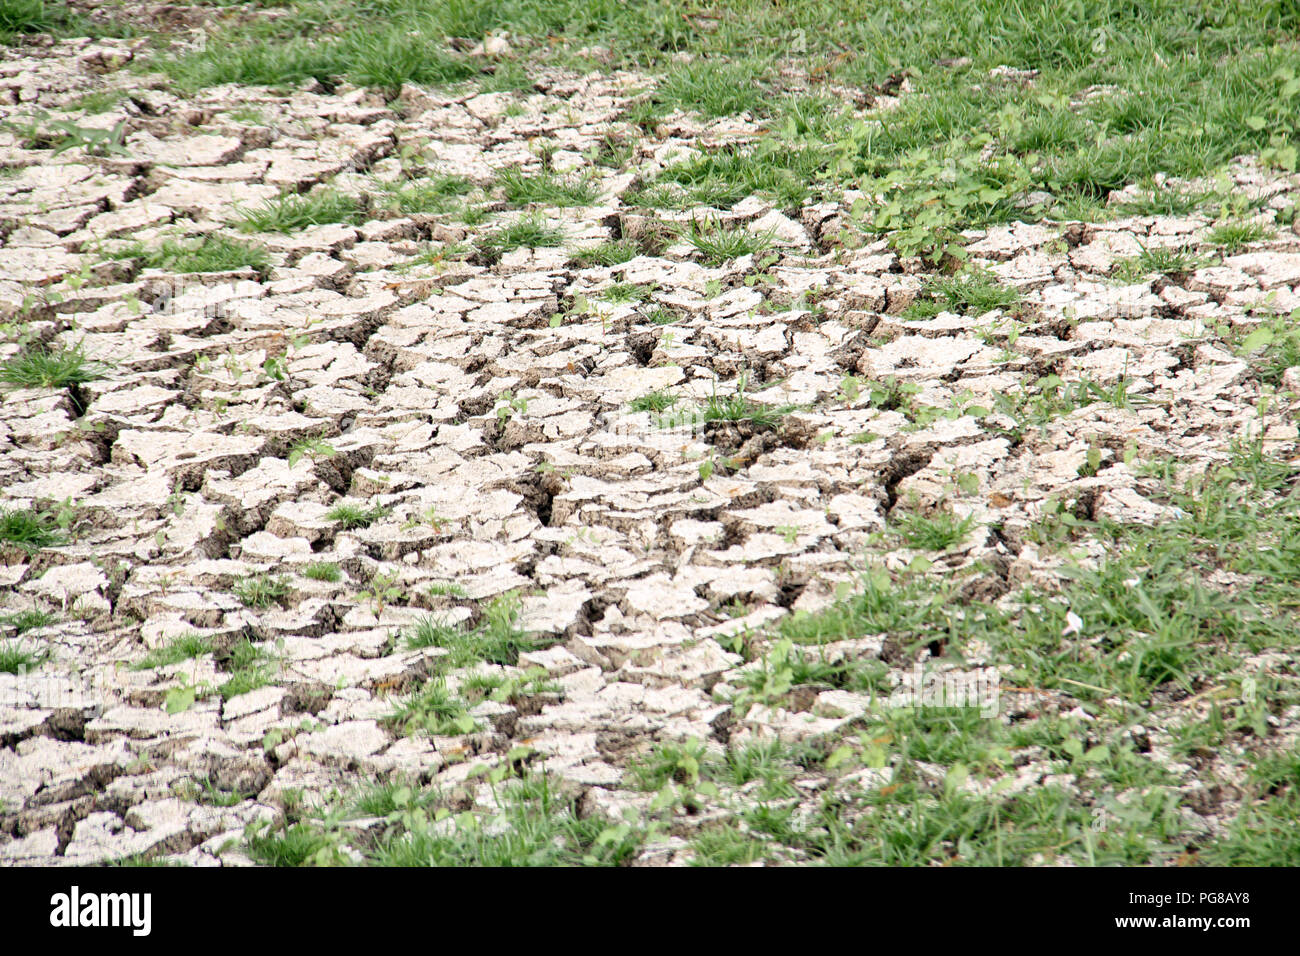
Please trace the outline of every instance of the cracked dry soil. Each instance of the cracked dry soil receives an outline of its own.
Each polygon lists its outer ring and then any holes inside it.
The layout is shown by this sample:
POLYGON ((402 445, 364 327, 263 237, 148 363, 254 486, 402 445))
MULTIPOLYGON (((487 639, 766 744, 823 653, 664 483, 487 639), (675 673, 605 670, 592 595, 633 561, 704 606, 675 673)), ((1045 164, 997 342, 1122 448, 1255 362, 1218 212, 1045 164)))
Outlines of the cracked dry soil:
MULTIPOLYGON (((1227 462, 1232 441, 1257 437, 1271 455, 1295 459, 1294 405, 1280 398, 1260 411, 1263 390, 1248 361, 1214 335, 1217 326, 1250 328, 1252 305, 1300 306, 1300 240, 1288 230, 1184 275, 1115 282, 1114 264, 1146 247, 1180 247, 1203 238, 1205 219, 1128 216, 1097 224, 1015 223, 968 236, 971 260, 1021 295, 1020 306, 979 315, 904 316, 926 280, 882 242, 840 245, 850 200, 783 209, 755 196, 709 216, 774 242, 770 251, 711 265, 663 225, 697 216, 623 205, 624 191, 699 151, 753 140, 756 123, 674 115, 647 133, 621 118, 647 77, 537 70, 534 89, 513 94, 404 89, 394 102, 360 88, 214 88, 182 99, 159 83, 104 70, 137 54, 137 41, 102 40, 22 47, 0 67, 0 118, 63 110, 84 92, 118 84, 130 95, 94 123, 126 123, 123 152, 39 149, 0 131, 0 306, 47 349, 80 347, 104 374, 68 388, 10 389, 0 407, 0 491, 8 508, 68 506, 68 540, 30 553, 8 546, 0 572, 3 612, 47 617, 14 639, 48 649, 45 661, 0 679, 0 860, 6 865, 101 862, 135 856, 246 865, 245 828, 387 779, 438 787, 459 810, 492 803, 478 770, 520 760, 550 776, 586 817, 649 811, 652 794, 627 786, 628 767, 658 744, 700 741, 714 752, 769 738, 830 751, 876 704, 870 694, 809 684, 747 709, 732 702, 783 617, 829 607, 867 568, 960 581, 964 594, 995 603, 1022 588, 1058 589, 1065 563, 1098 561, 1105 546, 1086 536, 1069 552, 1047 548, 1031 533, 1058 502, 1079 521, 1156 524, 1172 517, 1158 481, 1131 462, 1157 456, 1199 471, 1227 462), (402 214, 381 204, 382 184, 452 173, 488 190, 507 168, 592 178, 594 203, 529 212, 563 233, 563 245, 482 254, 480 239, 526 213, 494 199, 477 226, 446 213, 402 214), (266 268, 183 275, 110 254, 128 246, 217 233, 265 245, 266 268), (238 210, 323 185, 361 199, 359 224, 325 223, 283 233, 235 234, 238 210), (464 726, 403 734, 393 709, 435 678, 455 692, 477 679, 534 681, 535 692, 468 698, 464 726), (406 639, 422 622, 471 632, 495 613, 530 637, 516 662, 447 666, 449 647, 406 639), (1094 402, 1018 430, 997 402, 1051 376, 1129 390, 1131 405, 1094 402), (890 531, 908 514, 970 518, 963 538, 936 551, 905 547, 890 531), (663 421, 739 388, 773 420, 663 421), (637 256, 614 266, 582 266, 574 252, 609 241, 637 243, 637 256), (208 653, 153 667, 139 664, 183 637, 201 638, 208 653), (660 391, 678 399, 666 412, 630 410, 629 402, 660 391), (369 513, 356 523, 338 518, 340 503, 369 513), (608 293, 632 285, 646 291, 638 301, 608 293), (306 573, 332 562, 338 581, 306 573), (234 800, 196 800, 205 786, 234 800)), ((918 646, 878 634, 843 642, 838 651, 900 673, 949 653, 941 639, 918 646)), ((687 861, 691 834, 723 811, 686 804, 668 812, 667 839, 638 851, 643 864, 687 861)), ((817 765, 794 783, 792 805, 888 783, 888 768, 848 775, 817 765)), ((1241 160, 1233 184, 1268 219, 1292 199, 1297 181, 1241 160)), ((1003 693, 1007 721, 1077 711, 1068 691, 1003 693)), ((1016 792, 1060 781, 1059 763, 1040 751, 994 775, 1016 792)), ((1221 788, 1201 803, 1195 832, 1214 834, 1233 795, 1221 788)), ((1147 722, 1157 757, 1191 790, 1200 772, 1160 751, 1160 715, 1147 722)), ((1149 705, 1159 715, 1198 704, 1186 694, 1149 705)), ((1277 736, 1295 738, 1294 708, 1273 717, 1277 736)))

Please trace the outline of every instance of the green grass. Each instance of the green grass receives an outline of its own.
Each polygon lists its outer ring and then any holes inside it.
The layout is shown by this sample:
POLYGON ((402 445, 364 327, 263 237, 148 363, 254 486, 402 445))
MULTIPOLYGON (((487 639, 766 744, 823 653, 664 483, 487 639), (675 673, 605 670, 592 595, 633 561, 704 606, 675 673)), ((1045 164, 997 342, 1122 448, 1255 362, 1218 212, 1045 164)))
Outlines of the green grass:
POLYGON ((627 824, 612 824, 596 816, 580 817, 574 799, 560 795, 544 776, 530 774, 498 794, 496 809, 480 814, 459 816, 446 822, 451 826, 429 827, 396 832, 378 844, 370 860, 380 866, 488 866, 591 866, 627 864, 639 848, 645 836, 627 824))
POLYGON ((396 92, 403 83, 437 85, 465 79, 475 74, 477 67, 445 46, 445 37, 427 17, 407 18, 395 3, 389 19, 373 17, 373 11, 354 4, 307 3, 298 13, 308 24, 295 29, 297 18, 290 16, 281 25, 255 22, 230 32, 229 40, 193 53, 165 58, 158 64, 185 91, 223 84, 263 85, 284 88, 313 78, 331 87, 342 80, 396 92), (314 18, 327 17, 330 6, 345 18, 333 23, 314 18))
POLYGON ((109 368, 103 363, 87 358, 80 345, 54 350, 43 346, 35 345, 26 347, 0 364, 0 384, 23 388, 60 388, 82 384, 103 377, 109 368))
POLYGON ((1222 248, 1229 253, 1237 253, 1251 243, 1272 237, 1273 232, 1258 222, 1230 222, 1215 227, 1206 236, 1209 242, 1222 248))
POLYGON ((342 575, 341 569, 335 562, 312 562, 305 567, 303 573, 308 579, 332 583, 340 582, 342 575))
POLYGON ((1245 811, 1232 821, 1226 838, 1207 847, 1200 859, 1206 864, 1216 866, 1293 866, 1300 857, 1300 834, 1293 823, 1300 811, 1300 750, 1273 755, 1262 760, 1251 770, 1245 811))
POLYGON ((551 173, 525 175, 519 168, 511 168, 502 171, 497 178, 497 185, 501 190, 507 202, 515 206, 524 206, 533 204, 557 206, 588 206, 594 203, 598 195, 595 185, 587 179, 562 179, 551 173))
POLYGON ((669 743, 656 745, 649 754, 639 760, 632 761, 628 768, 631 783, 634 788, 644 791, 657 791, 670 781, 687 784, 699 783, 701 772, 701 763, 706 759, 704 744, 698 740, 691 740, 684 744, 669 743))
POLYGON ((336 505, 326 513, 326 519, 337 523, 345 530, 352 530, 366 527, 382 519, 391 513, 392 508, 381 505, 375 505, 365 506, 344 502, 336 505))
POLYGON ((1148 858, 1155 850, 1167 850, 1176 818, 1166 801, 1141 800, 1130 820, 1095 837, 1089 828, 1095 818, 1059 787, 1045 787, 1020 798, 989 800, 941 789, 933 790, 912 781, 893 787, 887 797, 872 793, 823 799, 813 814, 800 819, 790 809, 764 805, 702 831, 693 842, 697 865, 721 865, 792 857, 808 863, 832 866, 1024 865, 1039 857, 1084 855, 1084 862, 1096 864, 1132 864, 1148 858))
POLYGON ((432 791, 417 791, 404 779, 394 777, 374 784, 365 788, 351 800, 350 810, 363 817, 386 817, 409 808, 426 809, 436 802, 436 794, 432 791))
POLYGON ((769 234, 757 234, 742 227, 728 228, 715 221, 700 222, 694 219, 678 233, 684 241, 695 247, 706 264, 717 266, 742 256, 758 253, 771 247, 774 238, 769 234))
POLYGON ((218 787, 210 777, 204 777, 196 781, 192 798, 197 802, 207 806, 224 807, 234 807, 252 798, 254 794, 247 794, 238 790, 224 790, 218 787))
POLYGON ((941 552, 965 541, 974 525, 974 517, 970 515, 960 521, 949 512, 943 511, 930 516, 910 512, 896 517, 891 516, 891 522, 897 533, 909 547, 930 551, 941 552))
POLYGON ((466 226, 473 227, 481 224, 491 215, 485 206, 474 206, 466 204, 460 211, 459 218, 466 226))
POLYGON ((724 60, 702 59, 671 66, 653 92, 648 107, 632 117, 643 122, 676 109, 703 114, 707 117, 721 117, 747 112, 761 116, 769 112, 771 99, 761 83, 769 65, 761 60, 724 60))
POLYGON ((262 245, 242 242, 220 235, 208 235, 196 240, 185 242, 166 241, 156 248, 147 248, 137 243, 114 252, 111 257, 118 259, 131 258, 140 260, 145 267, 180 273, 199 273, 232 271, 250 268, 264 274, 269 266, 269 255, 262 245))
POLYGON ((26 647, 15 641, 0 644, 0 673, 19 674, 27 672, 38 666, 48 658, 48 652, 26 647))
POLYGON ((409 735, 421 732, 432 735, 452 735, 472 733, 479 727, 476 721, 468 712, 470 707, 466 701, 448 691, 442 678, 435 678, 425 682, 420 689, 400 703, 395 710, 384 722, 396 732, 409 735))
POLYGON ((597 246, 575 251, 571 258, 571 262, 583 268, 600 266, 607 267, 624 263, 636 257, 641 252, 633 242, 623 240, 605 242, 597 246))
POLYGON ((786 415, 797 409, 792 405, 773 406, 753 401, 749 397, 747 376, 742 374, 736 381, 735 389, 729 394, 718 394, 715 384, 713 393, 698 408, 658 416, 656 423, 660 428, 673 428, 692 423, 727 422, 746 422, 756 429, 765 430, 777 429, 786 415))
POLYGON ((1241 338, 1237 345, 1238 352, 1246 357, 1259 380, 1266 385, 1277 386, 1287 370, 1300 365, 1300 310, 1294 310, 1288 315, 1267 315, 1258 327, 1241 338))
MULTIPOLYGON (((881 198, 858 206, 858 229, 885 237, 904 255, 925 255, 938 262, 962 252, 962 230, 1063 209, 1104 217, 1109 192, 1134 183, 1146 188, 1123 212, 1179 214, 1202 204, 1194 191, 1153 185, 1157 173, 1185 181, 1216 173, 1235 155, 1257 153, 1269 164, 1294 167, 1297 136, 1294 77, 1300 54, 1280 40, 1295 33, 1300 16, 1283 0, 1252 6, 1213 0, 1193 10, 1167 0, 1088 3, 1063 15, 1010 0, 940 0, 920 11, 901 1, 842 0, 831 7, 805 0, 774 5, 760 0, 727 0, 704 15, 689 0, 665 0, 650 6, 554 0, 362 3, 345 0, 308 0, 274 21, 231 22, 204 50, 160 63, 184 88, 227 82, 296 84, 311 76, 330 84, 344 78, 393 90, 399 82, 438 84, 470 79, 479 67, 451 51, 446 38, 476 41, 492 30, 508 33, 520 59, 589 69, 578 48, 600 45, 612 50, 613 64, 659 73, 628 117, 647 124, 677 108, 716 118, 746 111, 772 120, 768 132, 748 151, 776 159, 770 171, 760 161, 744 174, 705 171, 696 198, 734 202, 748 178, 769 181, 786 204, 823 180, 881 198), (887 88, 905 72, 915 94, 901 96, 882 125, 816 105, 832 98, 828 87, 887 88), (777 58, 790 57, 794 40, 812 81, 808 94, 788 100, 773 95, 777 58), (990 69, 1006 64, 1037 72, 1031 87, 989 77, 990 69), (1115 91, 1083 99, 1077 94, 1103 83, 1115 91)), ((484 88, 518 86, 521 71, 498 63, 499 77, 481 77, 484 88)))
POLYGON ((97 114, 107 112, 114 108, 126 98, 127 94, 119 89, 107 89, 87 93, 71 101, 68 105, 69 109, 81 110, 89 114, 97 114))
POLYGON ((1291 646, 1293 632, 1284 587, 1297 576, 1286 564, 1296 526, 1296 503, 1288 498, 1272 498, 1290 475, 1248 449, 1240 450, 1235 465, 1209 483, 1173 493, 1173 501, 1189 516, 1154 528, 1111 528, 1109 556, 1095 569, 1071 571, 1061 596, 1023 594, 1021 614, 973 602, 953 601, 953 595, 917 580, 895 581, 880 573, 865 577, 858 596, 821 615, 795 615, 779 631, 797 643, 819 644, 855 635, 886 632, 906 646, 909 634, 918 647, 939 638, 963 641, 977 637, 1001 648, 1003 662, 1013 664, 1012 679, 1023 686, 1062 689, 1084 700, 1098 700, 1098 687, 1138 702, 1166 683, 1189 688, 1231 669, 1238 656, 1268 646, 1291 646), (1244 576, 1244 582, 1228 593, 1208 582, 1220 567, 1244 576), (1069 612, 1080 618, 1078 640, 1062 641, 1069 612), (1095 650, 1080 654, 1092 636, 1103 639, 1095 650))
POLYGON ((680 321, 681 317, 680 315, 662 307, 654 307, 646 316, 654 325, 669 325, 680 321))
POLYGON ((16 636, 31 630, 47 627, 53 623, 57 618, 54 613, 35 609, 31 609, 4 615, 0 615, 0 627, 12 627, 16 636))
POLYGON ((454 175, 430 175, 388 184, 383 202, 404 215, 441 213, 446 211, 473 190, 473 185, 467 178, 454 175))
POLYGON ((231 647, 224 666, 231 676, 219 686, 218 691, 223 699, 227 700, 267 685, 274 676, 273 657, 263 646, 255 644, 245 637, 231 647))
POLYGON ((1097 402, 1104 402, 1118 408, 1130 409, 1151 401, 1143 396, 1129 394, 1130 379, 1126 376, 1109 386, 1105 386, 1087 377, 1068 383, 1055 374, 1041 377, 1030 387, 1021 386, 1020 391, 999 393, 994 398, 994 410, 1013 419, 1013 425, 1004 432, 1019 441, 1030 427, 1045 429, 1048 424, 1079 409, 1097 402))
POLYGON ((463 587, 453 582, 436 582, 427 586, 426 591, 430 596, 439 597, 465 597, 466 593, 463 587))
POLYGON ((139 34, 137 27, 128 20, 116 18, 90 18, 72 9, 63 0, 0 0, 0 44, 18 43, 23 36, 41 33, 60 37, 101 37, 106 36, 129 37, 139 34))
POLYGON ((1021 303, 1021 295, 1017 289, 1001 285, 989 271, 968 269, 952 276, 932 276, 925 279, 922 294, 907 307, 903 316, 912 319, 930 318, 942 311, 964 314, 981 315, 995 309, 1013 310, 1021 303))
POLYGON ((1111 277, 1117 281, 1128 283, 1136 282, 1144 277, 1153 273, 1164 275, 1178 275, 1193 271, 1201 265, 1203 260, 1190 249, 1158 247, 1148 248, 1144 247, 1139 255, 1118 261, 1115 266, 1111 277))
POLYGON ((303 823, 296 823, 277 832, 268 828, 250 836, 247 841, 249 856, 262 865, 276 867, 300 867, 315 859, 319 851, 330 849, 330 840, 319 831, 303 823))
MULTIPOLYGON (((23 509, 5 508, 0 510, 0 543, 14 546, 33 554, 43 548, 60 546, 66 542, 66 536, 49 513, 31 508, 23 509)), ((25 618, 27 624, 35 619, 25 618)))
POLYGON ((612 303, 635 303, 644 301, 650 297, 653 292, 651 287, 621 282, 616 282, 598 292, 599 297, 612 303))
POLYGON ((236 581, 232 587, 232 592, 246 607, 265 608, 281 602, 290 593, 291 587, 286 577, 266 574, 259 574, 244 577, 236 581))
POLYGON ((726 209, 752 195, 767 197, 787 208, 796 207, 816 191, 818 181, 827 177, 831 154, 824 146, 780 141, 773 139, 748 147, 721 147, 696 158, 670 165, 648 182, 629 191, 623 200, 632 205, 679 209, 702 205, 726 209))
POLYGON ((311 226, 334 223, 358 224, 364 220, 362 209, 356 197, 329 189, 319 189, 303 195, 289 194, 263 203, 257 207, 241 210, 237 227, 244 232, 273 232, 288 233, 311 226))
MULTIPOLYGON (((943 643, 951 655, 977 642, 996 649, 1010 685, 1051 689, 1094 715, 1082 742, 1077 721, 1041 714, 1016 724, 984 719, 976 708, 882 709, 869 713, 865 727, 834 746, 826 768, 891 767, 894 784, 883 790, 834 797, 810 820, 798 822, 767 806, 742 812, 748 831, 703 833, 695 846, 704 863, 796 853, 809 862, 915 864, 1024 864, 1039 861, 1146 864, 1171 860, 1201 839, 1186 833, 1169 772, 1136 750, 1126 731, 1134 720, 1161 727, 1164 718, 1149 711, 1156 694, 1241 682, 1243 659, 1266 648, 1295 647, 1294 603, 1286 592, 1298 575, 1288 560, 1297 526, 1297 503, 1284 492, 1295 471, 1262 455, 1257 447, 1241 446, 1231 465, 1190 486, 1168 491, 1187 516, 1161 526, 1092 528, 1109 547, 1099 568, 1069 570, 1061 595, 1025 592, 998 606, 962 597, 955 584, 917 575, 867 574, 853 595, 817 614, 797 613, 777 626, 780 637, 811 648, 875 633, 898 643, 905 660, 918 648, 943 643), (951 783, 970 776, 992 782, 1008 771, 1010 754, 1023 747, 1043 748, 1077 789, 1050 787, 1004 797, 970 795, 951 783), (943 787, 929 789, 905 769, 915 761, 941 768, 943 787), (1210 582, 1223 568, 1238 576, 1230 592, 1210 582), (1136 791, 1147 796, 1121 806, 1114 794, 1136 791)), ((1198 859, 1209 864, 1280 863, 1294 857, 1295 843, 1289 824, 1297 799, 1296 755, 1284 752, 1264 757, 1251 772, 1253 789, 1225 838, 1198 847, 1198 859)), ((1195 738, 1203 746, 1221 747, 1227 736, 1268 747, 1266 711, 1243 706, 1217 720, 1216 736, 1195 738)), ((754 682, 779 691, 808 677, 790 673, 774 684, 789 655, 755 673, 754 682)), ((1268 707, 1285 708, 1296 701, 1295 689, 1274 683, 1259 694, 1268 707)))
POLYGON ((531 635, 519 626, 520 605, 517 596, 507 594, 486 605, 479 625, 469 629, 442 624, 429 618, 420 621, 406 634, 404 644, 411 649, 438 647, 447 649, 448 654, 438 659, 439 666, 445 669, 457 669, 481 663, 516 665, 521 652, 543 649, 553 643, 552 639, 531 635))
POLYGON ((657 390, 629 401, 629 409, 633 412, 648 412, 661 413, 666 411, 677 403, 678 398, 665 391, 657 390))
POLYGON ((140 670, 154 669, 173 665, 211 653, 215 650, 210 638, 191 632, 177 637, 162 646, 153 649, 133 665, 133 669, 140 670))
POLYGON ((15 34, 29 34, 47 32, 51 32, 62 22, 62 3, 55 7, 40 0, 0 0, 0 41, 9 42, 15 34))
POLYGON ((514 222, 496 229, 483 236, 480 241, 480 251, 493 261, 505 253, 521 247, 534 248, 556 247, 563 244, 565 237, 562 229, 549 225, 539 215, 531 214, 514 222))
POLYGON ((71 8, 64 0, 0 0, 0 44, 19 43, 23 36, 38 33, 52 34, 55 38, 72 37, 133 37, 141 34, 144 30, 135 20, 114 15, 91 17, 71 8))
POLYGON ((721 395, 715 390, 705 402, 700 411, 700 419, 705 422, 718 421, 747 422, 758 428, 771 429, 778 427, 783 418, 796 408, 791 405, 775 406, 752 401, 748 396, 748 377, 742 374, 737 380, 735 389, 731 394, 721 395))
POLYGON ((1115 206, 1115 210, 1123 215, 1145 216, 1181 217, 1195 212, 1215 197, 1212 191, 1181 189, 1167 186, 1161 187, 1153 187, 1135 197, 1124 201, 1115 206))

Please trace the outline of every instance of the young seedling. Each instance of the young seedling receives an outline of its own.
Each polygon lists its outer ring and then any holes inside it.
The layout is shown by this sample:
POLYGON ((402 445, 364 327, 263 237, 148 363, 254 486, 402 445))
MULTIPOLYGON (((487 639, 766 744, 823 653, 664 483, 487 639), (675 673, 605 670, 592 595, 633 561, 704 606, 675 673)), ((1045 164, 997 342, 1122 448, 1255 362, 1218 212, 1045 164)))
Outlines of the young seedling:
POLYGON ((495 412, 499 425, 503 426, 516 414, 522 414, 526 413, 528 405, 527 399, 516 396, 508 389, 498 397, 498 405, 495 412))
POLYGON ((381 617, 385 608, 389 605, 405 599, 406 591, 398 584, 399 576, 397 572, 390 573, 376 573, 372 578, 367 588, 359 592, 357 596, 359 600, 370 602, 372 612, 376 618, 381 617))
POLYGON ((288 464, 291 469, 306 456, 315 462, 323 458, 333 457, 336 453, 334 447, 320 438, 307 438, 298 441, 291 447, 288 457, 288 464))

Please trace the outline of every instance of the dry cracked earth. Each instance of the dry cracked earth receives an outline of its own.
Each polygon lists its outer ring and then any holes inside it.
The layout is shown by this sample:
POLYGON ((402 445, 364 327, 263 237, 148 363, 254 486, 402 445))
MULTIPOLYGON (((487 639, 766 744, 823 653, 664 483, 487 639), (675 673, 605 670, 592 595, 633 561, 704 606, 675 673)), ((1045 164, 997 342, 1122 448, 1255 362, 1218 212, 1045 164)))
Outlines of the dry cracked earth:
MULTIPOLYGON (((675 114, 647 133, 621 116, 652 81, 639 75, 536 72, 533 91, 444 93, 406 87, 394 102, 362 89, 217 87, 185 98, 125 71, 138 40, 69 41, 23 46, 0 65, 0 120, 65 115, 89 92, 121 88, 130 96, 80 124, 123 129, 122 150, 50 149, 0 131, 0 307, 45 348, 79 348, 100 374, 67 388, 9 388, 0 407, 0 487, 6 507, 58 514, 65 539, 42 549, 5 548, 0 594, 14 640, 45 649, 42 661, 0 676, 0 860, 5 865, 91 864, 130 858, 245 866, 250 828, 386 780, 437 788, 460 813, 496 799, 483 767, 543 770, 589 820, 661 811, 663 833, 632 855, 640 865, 690 861, 692 832, 726 810, 662 805, 628 780, 654 745, 698 746, 707 755, 762 740, 831 748, 879 702, 865 691, 806 684, 737 707, 747 676, 768 665, 779 621, 841 598, 867 568, 960 581, 964 594, 995 603, 1025 587, 1055 589, 1064 563, 1098 558, 1103 546, 1087 538, 1055 551, 1032 532, 1055 512, 1083 521, 1154 525, 1174 516, 1136 456, 1204 470, 1229 461, 1232 441, 1258 437, 1272 456, 1296 458, 1292 403, 1265 395, 1248 362, 1213 330, 1252 327, 1253 306, 1300 306, 1300 240, 1284 225, 1269 238, 1175 276, 1114 277, 1116 265, 1150 248, 1181 248, 1203 239, 1207 219, 1125 215, 1102 223, 1014 223, 967 235, 969 255, 1021 301, 977 315, 908 310, 928 289, 925 272, 880 241, 841 243, 854 197, 784 210, 755 195, 726 210, 668 212, 624 205, 625 191, 705 149, 752 141, 756 124, 675 114), (129 248, 216 234, 264 245, 265 267, 189 275, 148 266, 129 248), (234 232, 241 210, 325 184, 359 200, 360 217, 281 232, 234 232), (385 207, 385 185, 450 174, 484 190, 483 221, 385 207), (1127 390, 1131 402, 1091 401, 1019 430, 1004 401, 1049 376, 1127 390), (507 169, 591 179, 594 202, 520 209, 492 192, 507 169), (701 217, 761 239, 765 251, 712 261, 672 227, 701 217), (563 233, 563 244, 491 253, 483 238, 517 220, 563 233), (906 515, 949 516, 960 531, 939 548, 910 547, 896 532, 906 515), (505 656, 464 659, 455 635, 501 637, 505 656), (583 264, 582 249, 631 242, 635 256, 613 265, 583 264), (447 706, 394 717, 436 681, 447 706), (733 419, 703 413, 729 399, 745 411, 733 419), (31 611, 39 624, 18 634, 12 621, 31 611)), ((1266 225, 1293 200, 1296 179, 1238 160, 1232 185, 1266 225)), ((887 786, 889 766, 842 773, 821 764, 793 780, 790 805, 809 805, 835 791, 887 786)), ((907 653, 882 634, 861 634, 831 647, 899 673, 944 654, 937 641, 907 653)), ((1060 763, 1038 750, 968 787, 1022 790, 1060 779, 1060 763)), ((1185 693, 1153 704, 1146 751, 1191 790, 1201 775, 1160 746, 1164 715, 1206 703, 1185 693)), ((1001 720, 1079 711, 1077 700, 1004 681, 1001 720)), ((1226 826, 1231 790, 1186 813, 1200 835, 1226 826)), ((1269 717, 1280 739, 1296 735, 1295 707, 1269 717)), ((375 818, 344 825, 352 855, 375 818)), ((1258 667, 1289 673, 1286 655, 1265 655, 1258 667)), ((964 667, 997 661, 967 647, 964 667)))

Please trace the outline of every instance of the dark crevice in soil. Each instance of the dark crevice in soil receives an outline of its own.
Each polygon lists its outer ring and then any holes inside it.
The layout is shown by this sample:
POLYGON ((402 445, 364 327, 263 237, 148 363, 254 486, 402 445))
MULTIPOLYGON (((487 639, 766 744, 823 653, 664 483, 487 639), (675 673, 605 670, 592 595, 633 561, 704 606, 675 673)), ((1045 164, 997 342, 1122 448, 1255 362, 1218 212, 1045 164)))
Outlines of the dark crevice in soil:
POLYGON ((657 336, 648 332, 630 334, 627 338, 627 346, 630 353, 640 366, 644 367, 648 365, 652 357, 657 344, 657 336))
POLYGON ((67 393, 68 397, 73 409, 75 418, 79 419, 84 416, 90 404, 90 400, 85 389, 76 384, 68 386, 67 393))
POLYGON ((795 603, 802 594, 806 586, 806 582, 788 582, 780 585, 779 591, 776 597, 776 604, 780 607, 788 609, 792 608, 795 603))
POLYGON ((523 497, 525 506, 534 514, 543 526, 550 526, 553 512, 553 500, 555 496, 564 492, 565 486, 563 479, 553 471, 542 474, 532 474, 525 479, 512 484, 511 490, 523 497))
POLYGON ((902 481, 925 468, 930 462, 936 451, 930 447, 901 451, 890 463, 884 477, 884 485, 886 496, 886 513, 892 511, 898 500, 897 488, 902 481))
POLYGON ((593 625, 604 618, 606 610, 612 602, 605 596, 594 596, 585 602, 579 610, 578 619, 573 628, 573 632, 585 636, 590 636, 593 631, 593 625))
POLYGON ((304 713, 315 716, 329 704, 333 696, 333 689, 324 683, 307 682, 300 684, 292 685, 281 703, 281 712, 285 715, 304 713))

